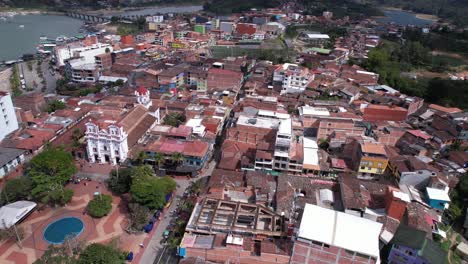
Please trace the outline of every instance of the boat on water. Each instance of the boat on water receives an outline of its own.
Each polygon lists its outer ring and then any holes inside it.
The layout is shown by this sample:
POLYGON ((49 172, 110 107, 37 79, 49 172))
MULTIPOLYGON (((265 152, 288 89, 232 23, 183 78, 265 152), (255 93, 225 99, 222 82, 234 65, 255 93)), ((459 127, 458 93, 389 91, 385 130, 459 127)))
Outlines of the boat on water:
POLYGON ((24 28, 26 26, 22 25, 19 25, 19 28, 24 28))

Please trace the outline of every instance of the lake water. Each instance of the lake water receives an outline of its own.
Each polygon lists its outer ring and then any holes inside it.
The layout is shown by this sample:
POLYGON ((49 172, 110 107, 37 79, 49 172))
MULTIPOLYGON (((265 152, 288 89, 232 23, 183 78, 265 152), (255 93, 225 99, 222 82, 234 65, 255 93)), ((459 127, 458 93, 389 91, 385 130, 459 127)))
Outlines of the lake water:
MULTIPOLYGON (((53 39, 59 36, 64 35, 68 37, 74 36, 79 34, 79 30, 84 22, 80 20, 65 16, 51 15, 39 15, 19 15, 9 18, 5 21, 0 18, 0 31, 1 35, 0 42, 0 61, 12 60, 20 58, 24 53, 35 53, 40 40, 40 36, 46 36, 53 39), (25 27, 20 27, 22 25, 25 27)), ((166 13, 187 13, 196 12, 202 10, 204 6, 198 5, 191 6, 159 7, 150 7, 141 9, 114 13, 117 15, 150 15, 166 13)))
POLYGON ((389 23, 394 23, 400 25, 410 25, 419 26, 421 27, 429 25, 433 23, 433 22, 434 21, 417 18, 415 13, 408 12, 397 10, 384 10, 385 17, 380 18, 376 19, 378 22, 389 23))
POLYGON ((40 41, 40 36, 43 35, 54 39, 60 35, 64 35, 70 37, 79 34, 79 30, 83 23, 83 21, 64 16, 50 15, 17 15, 6 20, 0 20, 0 30, 1 34, 0 47, 0 61, 17 59, 26 53, 36 53, 36 48, 40 41), (20 27, 22 25, 25 27, 20 27))

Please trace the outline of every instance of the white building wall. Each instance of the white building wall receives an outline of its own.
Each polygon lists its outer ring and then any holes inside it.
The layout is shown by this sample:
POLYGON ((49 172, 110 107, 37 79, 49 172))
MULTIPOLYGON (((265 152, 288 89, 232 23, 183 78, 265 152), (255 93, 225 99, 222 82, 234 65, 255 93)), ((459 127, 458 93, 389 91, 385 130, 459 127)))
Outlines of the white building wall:
POLYGON ((16 115, 11 97, 9 93, 4 93, 0 92, 0 141, 4 139, 6 136, 19 128, 17 118, 16 120, 16 115))
POLYGON ((0 179, 7 175, 8 174, 21 164, 24 162, 24 156, 23 154, 18 157, 10 161, 4 166, 0 167, 0 179))
POLYGON ((90 122, 86 124, 86 130, 87 150, 88 158, 91 163, 109 163, 115 165, 117 161, 122 162, 128 158, 128 152, 127 133, 120 127, 113 125, 109 125, 107 129, 100 129, 98 125, 90 122))
POLYGON ((94 62, 94 57, 98 55, 103 54, 107 48, 112 52, 114 48, 109 44, 103 43, 100 43, 89 46, 81 47, 70 47, 66 46, 56 47, 55 52, 56 62, 58 66, 63 66, 65 63, 65 61, 77 55, 77 57, 84 57, 86 61, 94 62))

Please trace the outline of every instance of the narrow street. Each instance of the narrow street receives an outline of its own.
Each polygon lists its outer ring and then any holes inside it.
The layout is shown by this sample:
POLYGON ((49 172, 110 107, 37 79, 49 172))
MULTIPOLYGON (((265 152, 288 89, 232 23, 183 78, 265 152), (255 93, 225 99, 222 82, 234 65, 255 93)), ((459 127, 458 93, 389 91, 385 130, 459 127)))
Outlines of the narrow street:
POLYGON ((176 179, 177 185, 176 193, 173 199, 174 199, 169 208, 166 209, 160 221, 156 227, 156 229, 148 245, 145 245, 146 248, 139 262, 139 263, 144 264, 153 263, 157 257, 164 247, 164 246, 161 242, 163 238, 163 233, 171 221, 172 217, 169 216, 170 212, 176 209, 178 202, 182 196, 185 190, 189 187, 191 180, 176 179))
POLYGON ((155 227, 156 229, 148 245, 145 245, 146 249, 143 254, 139 262, 140 264, 157 263, 174 263, 176 258, 175 251, 165 247, 161 242, 163 238, 163 233, 166 229, 169 224, 174 217, 175 216, 169 216, 170 212, 174 211, 177 207, 177 203, 179 202, 185 191, 190 185, 194 181, 210 176, 212 172, 216 166, 216 162, 213 160, 208 164, 207 168, 203 170, 198 178, 189 180, 185 179, 177 178, 175 180, 177 184, 176 195, 175 193, 174 199, 169 208, 165 212, 158 225, 155 227))

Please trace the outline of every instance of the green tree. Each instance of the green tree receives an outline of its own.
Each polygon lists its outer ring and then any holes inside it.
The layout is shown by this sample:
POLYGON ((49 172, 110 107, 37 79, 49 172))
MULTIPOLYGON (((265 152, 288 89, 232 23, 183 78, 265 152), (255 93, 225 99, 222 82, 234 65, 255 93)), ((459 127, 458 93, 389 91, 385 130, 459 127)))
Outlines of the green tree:
POLYGON ((72 136, 71 137, 72 141, 71 146, 73 150, 78 150, 81 146, 82 145, 80 141, 84 134, 79 128, 75 128, 72 132, 72 136))
POLYGON ((137 156, 135 160, 136 165, 143 165, 146 159, 148 159, 148 156, 146 152, 144 151, 140 151, 137 156))
POLYGON ((463 215, 466 210, 468 205, 466 202, 468 199, 468 173, 465 173, 460 179, 457 185, 450 194, 451 202, 448 210, 444 211, 444 216, 447 217, 450 222, 454 223, 459 222, 463 222, 463 215))
POLYGON ((152 168, 148 165, 143 165, 141 166, 133 167, 132 170, 132 178, 133 180, 138 179, 149 179, 153 178, 154 172, 152 168))
POLYGON ((57 110, 65 109, 66 106, 64 102, 57 100, 53 100, 55 101, 50 102, 47 107, 47 112, 50 113, 55 112, 57 110))
POLYGON ((190 185, 189 190, 189 192, 192 194, 198 195, 202 190, 202 182, 203 181, 199 180, 194 182, 190 185))
POLYGON ((164 117, 163 122, 165 125, 169 125, 175 127, 177 127, 186 121, 186 119, 185 115, 178 113, 174 112, 168 114, 164 117))
POLYGON ((165 159, 164 155, 160 153, 156 153, 156 154, 153 159, 154 159, 155 162, 158 167, 159 168, 160 168, 164 165, 165 161, 165 159))
POLYGON ((100 218, 106 215, 111 211, 112 207, 112 198, 110 195, 106 195, 100 194, 88 203, 87 207, 87 211, 89 215, 95 218, 100 218))
POLYGON ((130 223, 131 230, 132 229, 137 231, 141 231, 148 221, 151 215, 150 210, 145 206, 143 206, 137 203, 131 203, 128 205, 130 218, 129 217, 130 223))
POLYGON ((108 186, 111 190, 113 192, 117 194, 122 194, 127 193, 130 189, 130 188, 132 181, 132 174, 133 170, 130 168, 120 168, 118 171, 114 170, 111 171, 110 176, 107 182, 108 186))
POLYGON ((55 182, 54 179, 49 176, 42 174, 38 174, 31 177, 33 182, 33 186, 36 186, 32 190, 32 195, 36 201, 46 204, 50 204, 55 206, 60 205, 62 206, 71 201, 73 194, 73 190, 64 188, 62 184, 55 182))
POLYGON ((74 264, 76 263, 76 259, 71 256, 70 257, 68 251, 65 247, 50 245, 49 246, 48 248, 41 257, 34 262, 34 264, 74 264))
POLYGON ((146 206, 150 209, 157 209, 162 208, 165 202, 165 195, 172 191, 176 188, 176 183, 172 178, 168 177, 161 178, 149 177, 138 177, 133 179, 133 182, 130 191, 131 192, 133 201, 142 205, 146 206))
POLYGON ((98 264, 114 264, 125 263, 125 258, 123 252, 116 248, 106 245, 94 243, 87 246, 80 255, 77 264, 91 264, 89 263, 98 264))
POLYGON ((319 140, 319 144, 318 144, 321 149, 326 149, 324 150, 328 149, 329 145, 329 143, 327 139, 322 138, 322 139, 319 140))
POLYGON ((185 158, 182 153, 178 152, 171 154, 171 159, 174 164, 178 165, 184 161, 185 159, 185 158))
POLYGON ((14 178, 6 181, 5 185, 0 195, 0 204, 10 203, 21 200, 28 200, 31 198, 32 182, 30 178, 24 176, 22 177, 14 178))
POLYGON ((71 154, 61 149, 55 148, 49 148, 36 156, 31 160, 27 169, 27 175, 31 178, 33 187, 31 193, 33 197, 43 203, 49 203, 55 205, 63 205, 69 202, 73 195, 73 191, 69 189, 65 189, 64 185, 76 171, 71 154))
POLYGON ((73 162, 73 158, 71 154, 59 148, 49 148, 37 155, 31 159, 27 173, 32 175, 39 174, 43 174, 49 176, 55 180, 55 182, 60 183, 64 185, 76 171, 76 168, 73 162))
POLYGON ((115 24, 115 23, 119 22, 120 18, 119 20, 119 17, 113 16, 111 18, 111 23, 115 24))

